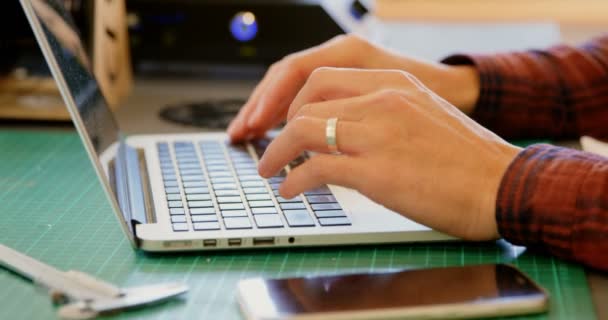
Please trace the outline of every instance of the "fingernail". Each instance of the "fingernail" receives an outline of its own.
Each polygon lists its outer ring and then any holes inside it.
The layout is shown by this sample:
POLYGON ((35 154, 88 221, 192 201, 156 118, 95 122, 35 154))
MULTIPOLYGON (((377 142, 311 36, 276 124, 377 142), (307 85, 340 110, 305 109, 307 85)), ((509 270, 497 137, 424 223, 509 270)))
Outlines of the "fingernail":
POLYGON ((258 164, 258 173, 260 176, 265 178, 265 175, 266 173, 264 169, 264 157, 262 156, 259 161, 258 164))

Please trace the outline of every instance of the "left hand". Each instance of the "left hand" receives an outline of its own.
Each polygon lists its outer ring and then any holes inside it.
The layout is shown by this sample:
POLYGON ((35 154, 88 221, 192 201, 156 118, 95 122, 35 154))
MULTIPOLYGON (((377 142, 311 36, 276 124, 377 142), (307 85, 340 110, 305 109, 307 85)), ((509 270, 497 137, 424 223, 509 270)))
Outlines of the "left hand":
POLYGON ((371 199, 415 221, 445 233, 471 240, 488 240, 499 238, 495 217, 495 201, 502 176, 520 149, 506 142, 469 118, 455 107, 431 91, 410 74, 395 70, 369 70, 320 68, 311 75, 290 106, 287 125, 269 146, 259 164, 259 174, 265 177, 271 177, 304 151, 318 152, 306 162, 290 172, 280 188, 280 194, 287 199, 308 190, 325 184, 335 184, 355 189, 371 199), (326 120, 337 116, 337 144, 341 155, 329 154, 325 134, 326 120), (322 97, 342 97, 338 99, 326 100, 322 97))

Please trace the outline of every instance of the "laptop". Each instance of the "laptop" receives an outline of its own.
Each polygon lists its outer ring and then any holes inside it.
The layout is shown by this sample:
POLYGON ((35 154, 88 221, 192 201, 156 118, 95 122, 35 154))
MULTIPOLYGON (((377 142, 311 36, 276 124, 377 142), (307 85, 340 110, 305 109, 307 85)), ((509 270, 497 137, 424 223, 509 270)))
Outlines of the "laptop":
POLYGON ((407 219, 375 203, 353 190, 331 185, 308 191, 292 199, 283 199, 278 194, 278 187, 292 168, 306 160, 307 154, 295 160, 277 175, 269 179, 260 178, 257 171, 257 162, 270 140, 262 140, 241 145, 231 145, 225 132, 190 134, 154 134, 123 136, 98 84, 88 66, 88 57, 81 49, 82 39, 62 0, 21 0, 22 5, 109 202, 124 232, 134 247, 146 251, 168 251, 242 249, 281 247, 344 245, 425 241, 445 241, 453 238, 407 219))

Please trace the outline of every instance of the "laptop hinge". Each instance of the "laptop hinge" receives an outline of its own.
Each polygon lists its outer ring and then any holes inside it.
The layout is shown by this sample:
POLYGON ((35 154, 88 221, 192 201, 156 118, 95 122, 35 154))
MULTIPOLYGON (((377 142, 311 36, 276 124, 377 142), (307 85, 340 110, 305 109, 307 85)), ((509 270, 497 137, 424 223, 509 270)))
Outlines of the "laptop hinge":
POLYGON ((114 162, 113 169, 109 171, 113 173, 114 189, 120 207, 126 221, 130 222, 131 230, 135 236, 135 225, 151 223, 155 222, 155 216, 153 207, 145 157, 143 150, 139 150, 129 146, 123 142, 121 142, 114 162))

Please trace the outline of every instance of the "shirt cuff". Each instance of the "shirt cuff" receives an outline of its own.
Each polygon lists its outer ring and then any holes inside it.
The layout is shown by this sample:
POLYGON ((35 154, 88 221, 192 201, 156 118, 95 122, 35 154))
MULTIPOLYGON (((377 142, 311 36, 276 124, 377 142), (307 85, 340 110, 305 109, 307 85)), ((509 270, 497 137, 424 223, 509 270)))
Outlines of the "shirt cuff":
POLYGON ((503 83, 503 75, 495 62, 495 58, 491 56, 481 55, 468 55, 460 54, 453 55, 443 59, 441 63, 449 65, 467 65, 475 67, 479 74, 480 86, 480 90, 478 99, 474 107, 473 112, 470 116, 477 122, 485 127, 494 128, 499 120, 501 101, 500 102, 503 83))
POLYGON ((608 235, 605 230, 608 219, 607 197, 606 193, 608 177, 608 159, 585 152, 544 144, 536 144, 528 147, 518 154, 503 176, 497 197, 496 208, 496 218, 499 234, 511 243, 541 250, 562 258, 578 260, 591 266, 604 269, 608 268, 608 257, 599 253, 608 251, 608 235))

